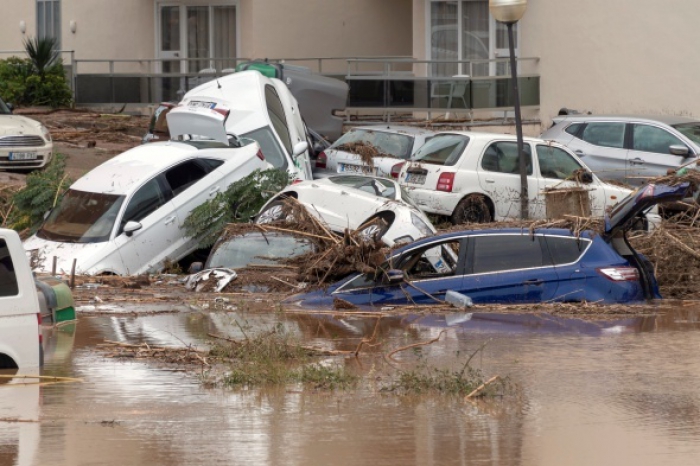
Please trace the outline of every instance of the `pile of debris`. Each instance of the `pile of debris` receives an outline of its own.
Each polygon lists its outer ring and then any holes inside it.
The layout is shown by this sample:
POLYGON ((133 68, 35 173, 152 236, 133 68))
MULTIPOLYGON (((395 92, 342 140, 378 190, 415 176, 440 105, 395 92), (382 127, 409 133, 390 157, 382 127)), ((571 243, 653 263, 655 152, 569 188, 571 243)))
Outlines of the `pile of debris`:
POLYGON ((338 150, 349 152, 360 156, 363 163, 369 166, 374 166, 373 158, 376 157, 394 157, 396 156, 384 152, 372 144, 364 141, 358 141, 354 142, 347 142, 337 147, 338 150))

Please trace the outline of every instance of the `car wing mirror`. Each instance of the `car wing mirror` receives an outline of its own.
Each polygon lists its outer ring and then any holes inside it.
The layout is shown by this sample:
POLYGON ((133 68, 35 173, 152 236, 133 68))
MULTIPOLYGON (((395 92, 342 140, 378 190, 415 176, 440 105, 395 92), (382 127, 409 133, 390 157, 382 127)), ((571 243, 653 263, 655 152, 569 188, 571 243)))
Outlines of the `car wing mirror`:
POLYGON ((681 156, 686 157, 689 155, 689 149, 687 146, 681 145, 673 145, 669 146, 669 152, 673 155, 681 156))
POLYGON ((579 181, 584 184, 589 184, 593 182, 593 175, 592 173, 588 171, 584 171, 579 177, 579 181))
POLYGON ((389 284, 397 284, 403 282, 405 277, 403 270, 397 269, 391 269, 386 272, 386 274, 387 280, 389 284))
POLYGON ((308 147, 308 142, 304 141, 300 141, 295 144, 293 148, 292 157, 296 157, 307 151, 308 147))
POLYGON ((133 221, 128 221, 125 226, 124 225, 123 232, 127 235, 125 236, 131 237, 135 231, 141 230, 142 226, 143 225, 139 222, 133 221))

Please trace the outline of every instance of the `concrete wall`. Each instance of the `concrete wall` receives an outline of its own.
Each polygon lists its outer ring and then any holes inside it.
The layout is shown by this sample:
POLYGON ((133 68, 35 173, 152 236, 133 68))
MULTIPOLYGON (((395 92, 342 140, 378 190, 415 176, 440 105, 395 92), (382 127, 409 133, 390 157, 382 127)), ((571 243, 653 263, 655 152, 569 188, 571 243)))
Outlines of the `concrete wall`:
MULTIPOLYGON (((23 39, 36 35, 36 15, 35 2, 24 0, 2 0, 1 4, 0 25, 0 51, 10 51, 23 50, 23 39), (24 21, 26 25, 26 31, 23 35, 20 30, 20 21, 24 21)), ((0 58, 7 58, 8 54, 0 54, 0 58)))

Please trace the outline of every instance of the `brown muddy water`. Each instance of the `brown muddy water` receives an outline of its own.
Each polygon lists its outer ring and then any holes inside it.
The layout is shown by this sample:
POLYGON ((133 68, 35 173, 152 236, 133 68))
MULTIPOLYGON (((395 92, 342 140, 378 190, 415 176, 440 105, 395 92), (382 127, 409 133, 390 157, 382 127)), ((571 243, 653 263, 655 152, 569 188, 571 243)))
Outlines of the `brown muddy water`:
MULTIPOLYGON (((239 338, 241 330, 270 328, 279 322, 307 343, 331 349, 354 349, 362 337, 371 336, 377 319, 344 315, 282 315, 267 304, 268 312, 252 312, 242 303, 211 309, 178 308, 176 313, 136 314, 82 314, 77 324, 47 331, 44 375, 81 378, 83 383, 20 384, 18 379, 0 384, 0 465, 180 465, 205 464, 308 465, 436 465, 467 464, 512 465, 692 465, 700 463, 700 304, 680 303, 644 317, 589 316, 583 320, 563 316, 480 313, 385 317, 378 326, 383 346, 354 359, 335 359, 377 381, 351 391, 321 392, 294 386, 271 390, 238 390, 202 387, 196 373, 181 372, 153 361, 108 359, 95 345, 106 340, 155 345, 206 345, 208 332, 239 338), (471 403, 449 396, 398 396, 378 391, 382 373, 376 354, 436 337, 444 330, 440 340, 419 350, 399 353, 396 358, 405 365, 415 364, 419 358, 440 367, 452 367, 486 342, 486 348, 472 361, 488 377, 496 374, 509 377, 520 389, 505 398, 471 403)), ((135 305, 117 311, 144 310, 135 305)))

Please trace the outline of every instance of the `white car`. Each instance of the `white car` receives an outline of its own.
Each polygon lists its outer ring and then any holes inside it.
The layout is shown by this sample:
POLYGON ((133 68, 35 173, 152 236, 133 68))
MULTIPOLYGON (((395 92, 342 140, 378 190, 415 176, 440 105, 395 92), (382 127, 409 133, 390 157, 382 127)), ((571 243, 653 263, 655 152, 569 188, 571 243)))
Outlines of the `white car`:
MULTIPOLYGON (((281 80, 265 77, 256 70, 238 72, 221 77, 196 87, 185 94, 179 106, 189 108, 223 108, 231 110, 225 123, 226 132, 241 138, 249 138, 258 142, 266 159, 276 168, 287 170, 293 179, 303 180, 312 178, 307 132, 296 100, 286 85, 281 80)), ((170 117, 171 111, 168 115, 168 126, 172 138, 181 134, 187 134, 188 127, 174 127, 170 117)))
POLYGON ((53 152, 53 144, 49 131, 40 123, 29 118, 12 114, 11 108, 0 99, 0 169, 31 169, 42 168, 51 160, 53 152))
POLYGON ((196 249, 198 239, 185 236, 183 225, 191 210, 225 189, 232 183, 256 171, 270 168, 256 142, 236 149, 228 146, 223 129, 207 131, 200 114, 194 114, 192 127, 198 127, 201 135, 220 139, 160 142, 139 146, 123 153, 97 167, 76 181, 49 215, 37 233, 24 243, 26 250, 39 250, 45 259, 40 271, 49 272, 53 266, 53 256, 57 257, 57 272, 70 273, 75 258, 77 274, 105 274, 136 275, 160 270, 166 260, 179 260, 196 249))
MULTIPOLYGON (((500 221, 520 218, 520 177, 516 138, 510 135, 470 132, 451 132, 438 134, 424 145, 416 154, 413 161, 403 166, 399 176, 400 184, 405 187, 414 201, 426 212, 450 217, 453 223, 500 221)), ((524 148, 528 161, 529 219, 546 219, 545 189, 555 187, 565 188, 575 186, 582 186, 589 191, 592 216, 603 217, 607 209, 632 192, 625 188, 601 182, 596 175, 591 174, 590 182, 583 184, 567 179, 577 170, 590 171, 580 160, 564 146, 534 138, 524 138, 524 148)))
POLYGON ((347 132, 328 148, 317 156, 314 172, 314 177, 319 178, 338 173, 351 174, 363 174, 396 178, 401 167, 425 142, 435 135, 434 131, 407 126, 369 126, 353 128, 347 132), (367 164, 360 155, 350 151, 348 147, 353 145, 370 146, 378 151, 381 155, 372 157, 372 165, 367 164))
POLYGON ((282 219, 284 215, 283 202, 285 197, 294 197, 313 215, 323 221, 334 232, 341 233, 346 229, 355 230, 359 229, 362 236, 368 238, 380 238, 388 247, 400 243, 409 242, 434 234, 436 230, 429 220, 411 200, 395 181, 383 178, 358 175, 338 175, 311 181, 301 182, 287 187, 275 196, 262 207, 256 218, 256 223, 264 224, 282 219))

